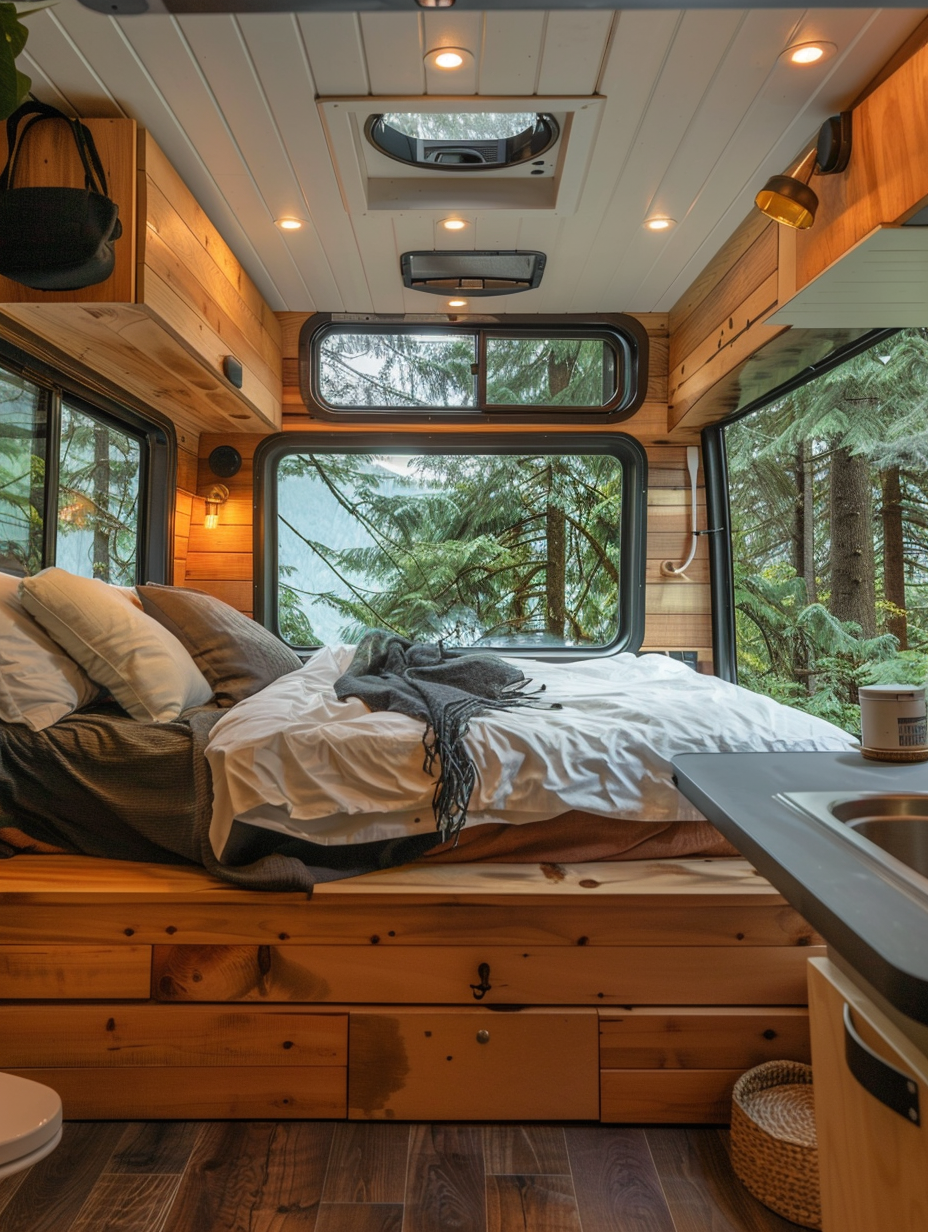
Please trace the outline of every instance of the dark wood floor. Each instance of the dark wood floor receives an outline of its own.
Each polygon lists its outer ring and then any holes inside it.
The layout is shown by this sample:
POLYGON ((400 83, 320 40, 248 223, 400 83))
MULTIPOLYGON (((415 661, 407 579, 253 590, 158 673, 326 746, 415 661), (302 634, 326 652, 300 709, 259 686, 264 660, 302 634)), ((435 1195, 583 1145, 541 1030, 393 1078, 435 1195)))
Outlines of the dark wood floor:
POLYGON ((730 1172, 726 1132, 714 1129, 529 1126, 415 1125, 390 1123, 256 1122, 166 1123, 68 1123, 60 1148, 30 1171, 0 1182, 0 1231, 5 1232, 786 1232, 796 1228, 752 1199, 730 1172))

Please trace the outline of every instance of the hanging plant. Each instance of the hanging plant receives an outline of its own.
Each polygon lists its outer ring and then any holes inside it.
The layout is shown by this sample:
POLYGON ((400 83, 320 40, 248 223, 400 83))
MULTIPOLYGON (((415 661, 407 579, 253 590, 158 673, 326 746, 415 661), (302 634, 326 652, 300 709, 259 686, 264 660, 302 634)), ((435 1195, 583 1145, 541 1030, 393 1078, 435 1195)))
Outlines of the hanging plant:
POLYGON ((19 13, 15 5, 5 0, 0 5, 0 120, 5 120, 27 97, 31 88, 31 79, 16 68, 16 59, 24 49, 28 36, 28 29, 20 19, 38 10, 33 8, 19 13))

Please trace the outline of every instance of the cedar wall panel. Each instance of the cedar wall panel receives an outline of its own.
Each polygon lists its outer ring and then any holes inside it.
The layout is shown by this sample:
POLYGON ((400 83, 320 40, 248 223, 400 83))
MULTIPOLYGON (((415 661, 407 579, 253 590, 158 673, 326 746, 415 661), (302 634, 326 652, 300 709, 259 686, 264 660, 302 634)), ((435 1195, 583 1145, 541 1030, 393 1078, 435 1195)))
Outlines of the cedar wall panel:
MULTIPOLYGON (((666 314, 640 316, 649 332, 651 348, 648 399, 636 415, 615 429, 636 436, 647 448, 649 463, 647 574, 645 649, 697 649, 701 666, 711 671, 710 603, 707 546, 703 538, 687 580, 661 577, 660 564, 666 559, 682 562, 689 550, 689 498, 684 444, 667 440, 668 327, 666 314)), ((227 482, 231 497, 221 510, 221 525, 210 532, 203 527, 204 505, 202 498, 193 499, 184 569, 184 584, 208 591, 250 615, 253 601, 252 458, 259 439, 253 435, 204 435, 200 438, 198 491, 203 493, 213 480, 205 459, 218 444, 232 444, 242 453, 243 465, 239 474, 227 482)), ((297 385, 297 350, 300 327, 307 317, 302 313, 280 313, 283 357, 283 429, 326 434, 330 427, 308 416, 297 385)), ((699 472, 699 525, 705 527, 704 487, 699 472)), ((340 431, 366 431, 368 427, 345 425, 340 431)), ((534 425, 548 431, 549 425, 534 425)))

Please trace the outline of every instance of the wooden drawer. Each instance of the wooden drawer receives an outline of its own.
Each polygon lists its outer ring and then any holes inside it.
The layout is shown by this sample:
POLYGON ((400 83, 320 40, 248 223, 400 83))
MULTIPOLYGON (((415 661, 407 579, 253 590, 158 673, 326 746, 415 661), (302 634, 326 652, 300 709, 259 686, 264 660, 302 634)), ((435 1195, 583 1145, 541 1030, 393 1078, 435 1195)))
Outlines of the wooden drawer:
POLYGON ((731 1093, 735 1082, 743 1071, 739 1069, 678 1070, 603 1070, 601 1076, 601 1121, 606 1122, 643 1123, 728 1123, 730 1119, 731 1093))
POLYGON ((490 965, 489 986, 484 1003, 539 1005, 668 1004, 804 1004, 806 998, 805 959, 819 952, 815 947, 626 947, 440 947, 336 946, 154 946, 153 995, 161 1001, 215 1002, 234 1001, 473 1004, 480 964, 490 965))
POLYGON ((340 1066, 284 1067, 276 1066, 207 1067, 113 1068, 25 1068, 9 1071, 52 1087, 62 1098, 65 1119, 109 1120, 182 1119, 283 1119, 344 1118, 346 1114, 346 1069, 340 1066))
POLYGON ((350 1013, 349 1119, 470 1120, 598 1119, 599 1113, 597 1016, 594 1010, 526 1010, 506 1014, 478 1008, 455 1010, 417 1008, 350 1013))
POLYGON ((639 1007, 623 1012, 609 1010, 600 1012, 600 1062, 603 1070, 684 1069, 747 1069, 768 1060, 785 1059, 810 1062, 808 1011, 803 1007, 769 1007, 747 1006, 711 1007, 652 1007, 639 1007))
POLYGON ((144 1005, 0 1005, 0 1069, 40 1066, 124 1068, 135 1067, 281 1066, 288 1067, 347 1065, 347 1015, 310 1013, 265 1007, 164 1006, 149 1003, 144 1005))
POLYGON ((146 999, 150 996, 151 946, 116 946, 2 945, 0 949, 0 1000, 135 999, 146 999))

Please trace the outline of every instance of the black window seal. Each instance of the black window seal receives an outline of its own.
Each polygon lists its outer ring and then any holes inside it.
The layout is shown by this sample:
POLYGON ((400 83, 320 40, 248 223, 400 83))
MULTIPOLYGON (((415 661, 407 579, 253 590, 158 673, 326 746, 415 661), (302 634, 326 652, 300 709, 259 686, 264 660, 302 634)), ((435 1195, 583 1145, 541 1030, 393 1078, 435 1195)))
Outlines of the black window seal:
POLYGON ((731 538, 731 507, 725 429, 793 392, 899 332, 896 328, 872 330, 844 346, 837 349, 723 419, 703 429, 701 436, 706 485, 707 515, 710 527, 722 527, 721 533, 709 535, 710 588, 714 671, 718 677, 738 684, 736 625, 735 621, 733 548, 731 538))
POLYGON ((164 583, 169 581, 172 553, 177 457, 175 429, 171 421, 153 411, 150 417, 106 394, 88 387, 67 373, 50 365, 13 342, 0 337, 0 365, 47 391, 45 517, 43 551, 47 566, 54 563, 57 514, 58 454, 62 400, 66 400, 78 410, 138 440, 141 444, 138 548, 136 568, 137 585, 148 581, 164 583))
POLYGON ((299 381, 302 400, 311 416, 335 424, 359 423, 382 424, 387 420, 464 425, 495 423, 522 425, 536 421, 546 424, 601 425, 622 422, 634 415, 646 400, 648 388, 649 340, 646 329, 635 317, 624 314, 592 314, 578 315, 530 314, 482 315, 418 314, 414 315, 318 313, 307 318, 301 329, 299 343, 299 381), (478 403, 475 408, 429 408, 401 407, 337 409, 327 405, 320 394, 319 364, 321 342, 327 332, 401 332, 475 333, 481 362, 478 389, 485 389, 485 368, 481 338, 543 337, 603 339, 621 359, 622 384, 608 404, 603 408, 495 405, 478 403))
MULTIPOLYGON (((625 433, 432 433, 424 431, 365 433, 327 433, 286 431, 262 439, 254 454, 254 617, 261 624, 282 640, 277 617, 278 550, 277 545, 277 465, 283 457, 293 453, 391 453, 414 451, 421 453, 469 453, 558 454, 600 453, 615 456, 623 467, 619 577, 618 634, 606 647, 509 647, 498 649, 508 657, 522 657, 561 663, 593 658, 607 658, 623 652, 638 652, 645 637, 645 612, 647 455, 639 441, 625 433)), ((313 653, 322 647, 295 647, 301 653, 313 653)), ((484 652, 495 648, 484 646, 473 649, 484 652)))

